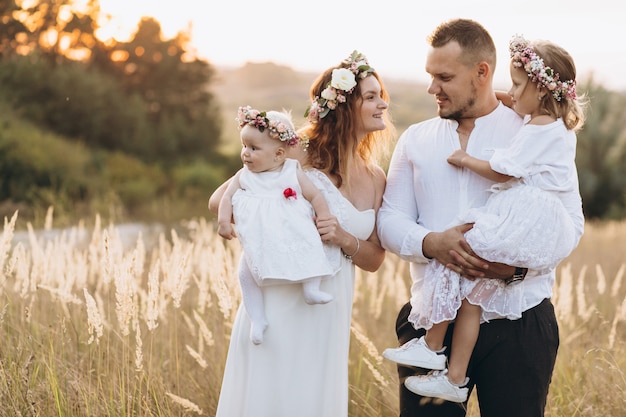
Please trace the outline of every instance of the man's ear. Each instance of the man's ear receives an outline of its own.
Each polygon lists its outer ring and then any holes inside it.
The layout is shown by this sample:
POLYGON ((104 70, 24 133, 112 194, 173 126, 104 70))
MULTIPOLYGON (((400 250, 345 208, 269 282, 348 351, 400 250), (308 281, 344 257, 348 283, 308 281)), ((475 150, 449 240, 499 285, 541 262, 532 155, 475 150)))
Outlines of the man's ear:
POLYGON ((483 61, 477 65, 477 75, 478 79, 482 82, 487 83, 491 82, 490 78, 491 72, 491 68, 490 66, 487 62, 483 61))

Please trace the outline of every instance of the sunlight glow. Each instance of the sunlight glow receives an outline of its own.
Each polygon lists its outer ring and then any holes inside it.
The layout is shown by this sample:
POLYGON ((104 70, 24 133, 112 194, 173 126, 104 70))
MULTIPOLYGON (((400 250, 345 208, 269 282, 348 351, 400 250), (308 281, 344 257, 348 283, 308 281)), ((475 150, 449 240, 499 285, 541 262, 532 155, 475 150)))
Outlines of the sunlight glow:
POLYGON ((322 13, 300 13, 292 0, 266 0, 261 6, 254 0, 207 2, 203 0, 178 0, 173 3, 168 0, 100 0, 102 12, 109 15, 102 22, 96 36, 103 41, 113 38, 124 43, 131 38, 143 16, 152 17, 160 22, 164 38, 172 38, 183 31, 191 37, 192 54, 220 66, 241 66, 248 62, 270 62, 289 66, 298 71, 318 71, 341 60, 354 49, 362 51, 383 76, 422 82, 429 81, 423 67, 427 49, 425 38, 439 23, 452 18, 461 17, 477 20, 491 32, 498 49, 498 66, 495 73, 495 85, 506 90, 510 85, 508 66, 508 42, 511 36, 522 33, 527 39, 548 39, 567 49, 574 56, 581 81, 593 73, 595 81, 609 86, 626 89, 626 80, 617 69, 626 67, 626 43, 618 41, 626 38, 626 27, 620 14, 612 12, 614 8, 607 0, 596 0, 591 6, 586 0, 568 0, 567 6, 555 13, 555 8, 545 8, 544 0, 527 0, 519 9, 500 11, 486 0, 467 1, 451 0, 443 7, 436 3, 410 2, 391 0, 382 7, 373 7, 350 1, 316 0, 315 10, 326 10, 322 13), (338 19, 328 31, 322 29, 324 19, 338 19))

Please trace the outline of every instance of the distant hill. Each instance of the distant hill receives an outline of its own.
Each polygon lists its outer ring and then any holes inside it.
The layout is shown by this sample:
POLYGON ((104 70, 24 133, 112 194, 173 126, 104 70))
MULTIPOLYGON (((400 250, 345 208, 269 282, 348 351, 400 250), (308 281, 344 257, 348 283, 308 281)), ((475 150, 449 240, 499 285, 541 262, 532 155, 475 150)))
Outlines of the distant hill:
MULTIPOLYGON (((309 103, 309 88, 319 74, 314 73, 298 72, 289 67, 267 62, 269 63, 250 63, 238 68, 217 67, 217 75, 212 88, 220 104, 224 122, 222 139, 225 152, 236 152, 240 146, 235 119, 238 106, 249 105, 259 109, 290 110, 297 125, 304 123, 303 115, 309 103)), ((411 124, 432 117, 436 115, 436 106, 433 98, 426 91, 427 85, 391 79, 383 79, 391 97, 390 111, 398 134, 411 124)))

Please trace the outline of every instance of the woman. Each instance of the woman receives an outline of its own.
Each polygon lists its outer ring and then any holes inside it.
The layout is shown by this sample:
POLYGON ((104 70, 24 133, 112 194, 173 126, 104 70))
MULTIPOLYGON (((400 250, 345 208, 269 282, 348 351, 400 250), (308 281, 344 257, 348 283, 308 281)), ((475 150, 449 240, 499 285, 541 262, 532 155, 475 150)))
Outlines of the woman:
MULTIPOLYGON (((310 92, 312 103, 307 112, 309 123, 300 133, 310 143, 305 151, 294 152, 291 157, 299 159, 307 174, 325 196, 332 215, 315 219, 323 243, 340 247, 344 255, 340 271, 332 277, 323 281, 320 289, 333 295, 333 301, 323 305, 310 305, 305 302, 299 285, 275 285, 262 287, 269 326, 265 332, 263 344, 255 345, 249 341, 250 321, 240 306, 234 323, 217 412, 217 417, 264 417, 323 416, 344 417, 348 415, 348 362, 355 265, 367 271, 376 271, 383 262, 385 254, 376 235, 375 220, 385 186, 385 173, 375 162, 377 151, 391 135, 391 126, 387 120, 388 96, 381 80, 362 54, 355 51, 341 63, 324 71, 313 84, 310 92)), ((220 187, 209 199, 209 208, 215 213, 224 187, 220 187)))

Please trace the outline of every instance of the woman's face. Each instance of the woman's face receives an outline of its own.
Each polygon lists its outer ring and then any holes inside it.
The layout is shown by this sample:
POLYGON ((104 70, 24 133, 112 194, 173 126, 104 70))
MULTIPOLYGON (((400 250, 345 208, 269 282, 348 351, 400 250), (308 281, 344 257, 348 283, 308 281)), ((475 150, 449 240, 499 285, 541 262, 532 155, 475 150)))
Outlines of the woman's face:
POLYGON ((371 132, 382 130, 386 128, 386 125, 383 116, 388 107, 388 103, 382 99, 382 89, 380 84, 376 77, 372 76, 369 76, 359 81, 360 85, 361 97, 360 120, 357 125, 358 137, 362 137, 371 132))

